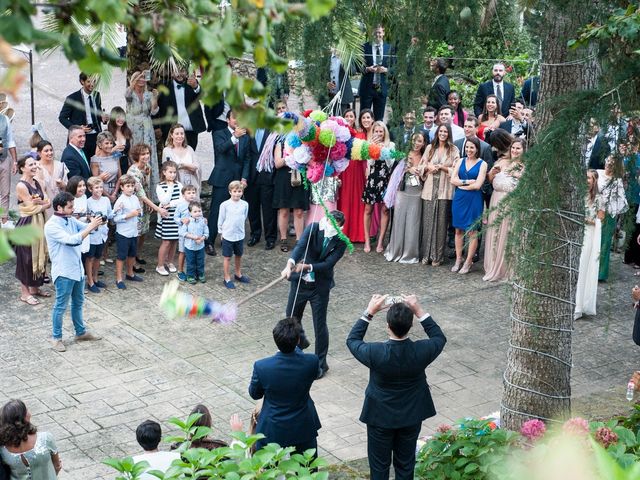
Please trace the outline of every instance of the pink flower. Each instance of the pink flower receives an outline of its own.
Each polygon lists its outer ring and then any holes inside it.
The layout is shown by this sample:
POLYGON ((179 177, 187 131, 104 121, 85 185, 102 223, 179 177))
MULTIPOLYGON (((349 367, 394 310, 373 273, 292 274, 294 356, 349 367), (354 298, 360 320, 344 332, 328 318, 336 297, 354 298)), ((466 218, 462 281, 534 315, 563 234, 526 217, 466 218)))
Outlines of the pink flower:
POLYGON ((520 433, 525 437, 531 442, 533 442, 543 437, 546 431, 546 427, 543 421, 537 419, 533 419, 526 422, 521 426, 520 433))
POLYGON ((563 431, 568 434, 577 435, 587 435, 589 432, 589 424, 587 420, 583 418, 579 417, 575 417, 566 421, 563 425, 563 431))
POLYGON ((450 425, 445 424, 442 424, 437 427, 436 431, 440 433, 446 433, 453 429, 452 428, 450 425))
POLYGON ((347 152, 347 148, 345 144, 340 142, 341 143, 336 143, 331 149, 329 153, 329 158, 332 160, 338 160, 344 158, 347 152))
POLYGON ((618 442, 618 435, 609 428, 607 427, 601 427, 596 430, 595 434, 595 438, 597 442, 601 444, 604 448, 608 448, 609 446, 618 442))

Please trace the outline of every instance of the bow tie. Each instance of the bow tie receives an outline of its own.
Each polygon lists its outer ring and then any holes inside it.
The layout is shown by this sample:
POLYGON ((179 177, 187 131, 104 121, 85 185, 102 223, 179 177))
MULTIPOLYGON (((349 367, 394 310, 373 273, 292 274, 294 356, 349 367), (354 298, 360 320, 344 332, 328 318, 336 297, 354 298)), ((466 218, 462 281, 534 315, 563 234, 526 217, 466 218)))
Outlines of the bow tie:
POLYGON ((177 83, 179 84, 176 84, 176 88, 179 89, 185 88, 183 87, 185 86, 181 83, 177 83))

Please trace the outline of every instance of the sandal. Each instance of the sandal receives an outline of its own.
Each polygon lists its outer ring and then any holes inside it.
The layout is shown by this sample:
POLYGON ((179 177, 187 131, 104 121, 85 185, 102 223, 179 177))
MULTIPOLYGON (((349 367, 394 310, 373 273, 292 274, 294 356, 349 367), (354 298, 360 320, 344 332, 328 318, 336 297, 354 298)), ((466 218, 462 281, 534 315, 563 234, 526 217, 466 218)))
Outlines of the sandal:
POLYGON ((280 248, 281 252, 285 253, 289 252, 289 247, 286 239, 281 239, 280 242, 280 248))
POLYGON ((20 301, 21 301, 29 305, 35 306, 36 305, 40 304, 41 302, 32 295, 27 296, 26 298, 20 297, 20 301))
POLYGON ((32 293, 31 295, 34 296, 39 297, 48 298, 52 296, 50 292, 46 291, 37 290, 37 291, 32 293))

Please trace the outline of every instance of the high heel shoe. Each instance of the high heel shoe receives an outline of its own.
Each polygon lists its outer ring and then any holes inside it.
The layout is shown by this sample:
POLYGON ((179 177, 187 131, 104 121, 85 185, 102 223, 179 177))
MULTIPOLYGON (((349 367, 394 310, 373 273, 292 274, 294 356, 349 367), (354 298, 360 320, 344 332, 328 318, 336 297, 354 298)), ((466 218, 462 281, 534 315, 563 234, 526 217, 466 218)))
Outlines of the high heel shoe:
POLYGON ((457 272, 460 274, 467 274, 470 270, 470 269, 473 264, 472 262, 468 263, 465 262, 461 269, 457 272))
POLYGON ((451 272, 455 272, 454 273, 459 271, 462 265, 462 260, 459 260, 457 259, 454 265, 451 269, 451 272))

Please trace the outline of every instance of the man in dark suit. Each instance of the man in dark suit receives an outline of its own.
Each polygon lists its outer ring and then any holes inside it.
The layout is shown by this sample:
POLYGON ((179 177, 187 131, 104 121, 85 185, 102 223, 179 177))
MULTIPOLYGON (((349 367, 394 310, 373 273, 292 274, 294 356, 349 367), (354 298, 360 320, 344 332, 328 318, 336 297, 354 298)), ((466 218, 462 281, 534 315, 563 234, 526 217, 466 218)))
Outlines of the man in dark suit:
MULTIPOLYGON (((328 219, 324 218, 318 223, 313 223, 306 227, 301 237, 293 251, 282 274, 291 281, 290 291, 286 310, 286 314, 301 320, 307 303, 311 303, 315 340, 315 352, 320 362, 320 369, 317 373, 318 378, 322 378, 329 368, 326 360, 329 343, 329 334, 326 322, 326 317, 330 291, 334 286, 334 267, 344 254, 346 249, 346 244, 338 237, 338 233, 328 219)), ((340 228, 344 225, 344 213, 334 210, 331 214, 340 228)), ((300 346, 303 350, 311 344, 302 329, 300 341, 300 346)))
MULTIPOLYGON (((271 132, 265 129, 257 129, 255 136, 249 139, 251 152, 249 163, 249 176, 244 196, 249 205, 248 217, 250 226, 250 237, 247 244, 251 247, 258 243, 264 228, 265 250, 272 250, 275 245, 277 230, 277 210, 272 207, 274 186, 273 181, 275 169, 271 165, 271 171, 268 167, 258 166, 258 160, 263 153, 265 146, 271 132)), ((271 140, 269 149, 274 148, 271 140)), ((265 155, 273 152, 264 152, 265 155)))
POLYGON ((227 120, 227 115, 230 109, 230 108, 223 97, 220 101, 212 106, 205 106, 204 109, 207 125, 207 131, 214 133, 217 131, 226 129, 228 127, 227 120))
POLYGON ((356 359, 371 370, 360 420, 367 425, 368 453, 371 480, 387 480, 392 459, 397 480, 412 480, 414 476, 416 442, 424 419, 433 417, 436 412, 425 374, 425 368, 436 359, 443 349, 446 342, 445 335, 429 314, 424 312, 415 295, 403 296, 401 302, 392 304, 386 316, 389 341, 369 343, 362 341, 374 314, 387 307, 387 295, 373 295, 367 308, 356 322, 347 339, 347 346, 356 359), (418 318, 429 339, 413 341, 408 337, 414 315, 418 318))
POLYGON ((168 93, 161 93, 158 99, 158 112, 154 117, 159 119, 162 133, 162 145, 166 139, 171 126, 179 122, 184 128, 187 142, 195 151, 198 143, 198 134, 206 130, 205 120, 199 100, 200 86, 194 74, 187 76, 187 70, 181 67, 173 74, 172 79, 166 86, 168 93))
POLYGON ((214 245, 218 232, 217 224, 220 205, 226 200, 230 198, 228 188, 230 181, 240 180, 246 188, 249 171, 249 161, 251 157, 251 151, 249 138, 246 134, 246 129, 239 127, 233 111, 229 110, 227 117, 228 128, 213 133, 214 155, 214 166, 207 183, 212 186, 211 205, 208 219, 209 237, 205 252, 212 257, 216 255, 214 245))
MULTIPOLYGON (((477 138, 478 120, 475 116, 469 115, 465 121, 464 126, 464 130, 465 138, 455 141, 454 144, 459 150, 461 158, 465 156, 465 148, 468 138, 477 138)), ((479 139, 481 146, 480 158, 485 161, 489 165, 493 165, 493 157, 490 145, 482 140, 479 139)))
POLYGON ((540 87, 540 76, 534 76, 524 81, 521 92, 521 98, 524 103, 530 108, 534 109, 537 103, 537 98, 540 87))
POLYGON ((77 125, 72 125, 69 127, 68 140, 68 144, 63 151, 61 158, 61 162, 65 164, 69 170, 68 174, 68 178, 75 176, 81 176, 85 181, 92 176, 90 168, 89 159, 83 149, 86 141, 85 127, 77 125))
POLYGON ((474 102, 474 112, 477 117, 482 113, 487 96, 491 94, 495 94, 499 100, 502 115, 506 118, 509 114, 510 105, 515 101, 515 90, 513 85, 503 81, 505 74, 505 67, 502 63, 498 63, 493 66, 492 74, 493 76, 492 80, 482 83, 478 87, 474 102))
POLYGON ((317 433, 321 426, 314 403, 309 392, 318 372, 319 362, 317 355, 303 353, 297 346, 301 332, 301 326, 297 319, 289 317, 279 321, 273 329, 273 338, 279 350, 274 356, 255 361, 249 391, 250 396, 255 400, 265 398, 257 421, 256 432, 264 434, 265 438, 258 441, 256 445, 258 449, 270 442, 278 443, 281 447, 294 446, 297 453, 301 454, 308 449, 317 449, 317 433))
POLYGON ((506 121, 501 123, 499 127, 500 128, 506 131, 516 138, 525 138, 526 140, 529 130, 529 124, 525 117, 524 112, 525 105, 521 99, 518 99, 513 102, 509 109, 509 115, 506 119, 506 121))
POLYGON ((368 42, 363 45, 363 50, 365 66, 359 86, 360 106, 360 110, 372 108, 374 115, 376 121, 383 121, 387 97, 390 71, 392 66, 392 50, 390 44, 383 42, 384 38, 384 27, 378 25, 374 31, 374 37, 373 44, 368 42))
POLYGON ((330 76, 330 80, 327 84, 327 89, 330 96, 332 99, 335 95, 339 95, 339 115, 343 115, 344 111, 350 108, 352 103, 354 102, 354 98, 349 77, 346 73, 341 61, 337 54, 336 49, 332 46, 331 53, 329 70, 330 76))
POLYGON ((448 105, 448 96, 450 92, 450 85, 448 77, 445 75, 447 68, 446 61, 442 58, 432 59, 430 63, 430 69, 435 75, 435 77, 429 92, 429 96, 428 105, 438 110, 443 105, 448 105))
POLYGON ((411 146, 411 138, 414 133, 419 132, 415 125, 416 120, 415 111, 409 111, 404 114, 402 124, 397 127, 391 129, 390 134, 390 138, 395 144, 397 149, 403 151, 408 151, 411 146))
POLYGON ((434 107, 427 106, 423 112, 423 123, 420 127, 420 131, 424 134, 428 144, 431 142, 433 134, 435 131, 436 125, 435 120, 437 115, 437 111, 434 107))
POLYGON ((83 88, 67 96, 59 115, 59 121, 64 127, 68 129, 73 125, 82 126, 86 135, 86 140, 83 149, 87 158, 90 159, 95 153, 97 136, 102 130, 101 123, 106 123, 108 118, 102 110, 100 92, 94 91, 95 83, 94 79, 88 76, 84 73, 80 73, 79 80, 83 88))
POLYGON ((584 157, 584 161, 589 169, 604 169, 605 164, 605 160, 611 152, 610 145, 602 133, 599 125, 596 119, 592 118, 591 117, 589 125, 589 132, 586 145, 583 147, 584 157))

